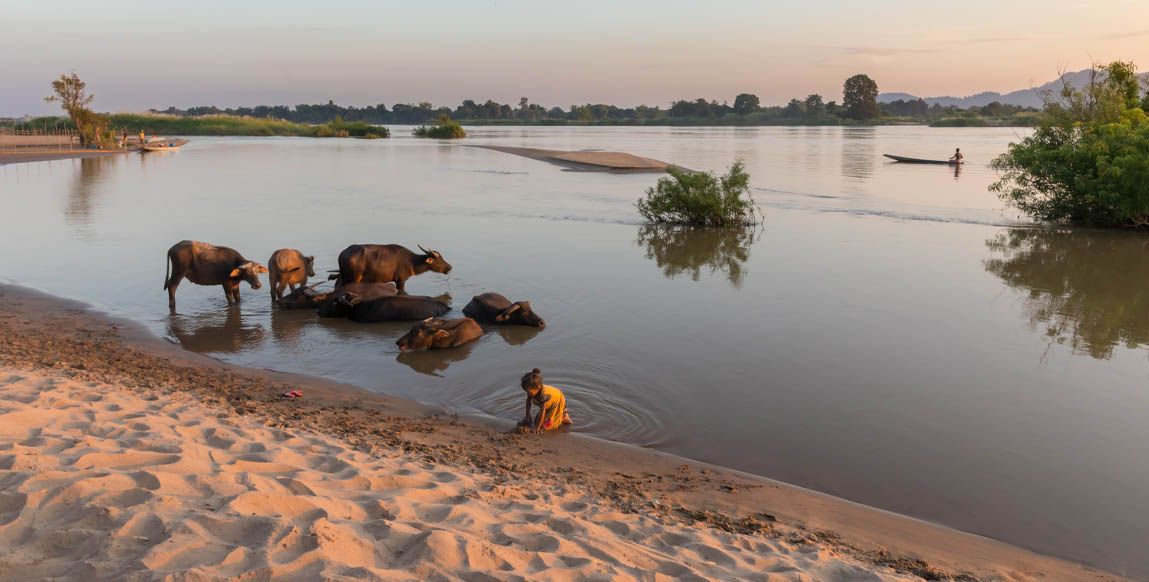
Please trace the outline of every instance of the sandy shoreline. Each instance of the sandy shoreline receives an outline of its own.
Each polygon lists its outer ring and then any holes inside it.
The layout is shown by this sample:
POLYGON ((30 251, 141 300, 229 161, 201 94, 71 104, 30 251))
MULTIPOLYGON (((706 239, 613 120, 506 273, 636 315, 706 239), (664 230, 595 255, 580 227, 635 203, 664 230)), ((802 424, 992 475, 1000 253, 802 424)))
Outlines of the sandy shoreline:
POLYGON ((0 152, 0 165, 46 161, 100 157, 122 155, 129 152, 121 151, 89 151, 77 150, 79 151, 61 152, 32 152, 28 153, 0 152))
POLYGON ((9 549, 0 560, 0 580, 56 575, 94 579, 211 579, 242 576, 258 579, 597 579, 910 580, 914 579, 1096 581, 1122 578, 996 542, 779 483, 651 451, 574 435, 519 436, 496 424, 460 419, 444 411, 318 379, 237 367, 187 352, 127 322, 112 320, 75 303, 11 286, 0 286, 0 543, 9 549), (303 400, 277 398, 286 389, 304 390, 303 400), (37 529, 66 513, 86 516, 37 529), (67 553, 77 548, 90 553, 80 558, 67 553), (30 570, 52 566, 66 573, 30 570))

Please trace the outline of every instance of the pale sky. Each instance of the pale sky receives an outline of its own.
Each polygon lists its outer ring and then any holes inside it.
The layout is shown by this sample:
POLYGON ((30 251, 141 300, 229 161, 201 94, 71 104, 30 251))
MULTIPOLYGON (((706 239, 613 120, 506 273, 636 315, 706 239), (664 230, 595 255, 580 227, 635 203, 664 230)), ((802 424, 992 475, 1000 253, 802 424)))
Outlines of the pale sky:
POLYGON ((514 0, 337 1, 249 0, 174 2, 123 0, 0 0, 0 116, 53 113, 58 106, 41 102, 52 80, 74 69, 87 83, 97 111, 129 111, 175 106, 319 103, 331 99, 343 105, 428 101, 453 107, 466 98, 516 103, 521 96, 550 107, 595 102, 668 106, 673 99, 701 97, 731 102, 740 91, 758 94, 763 104, 779 104, 814 92, 839 101, 844 78, 863 71, 876 80, 882 92, 904 91, 921 96, 962 96, 986 90, 1007 92, 1054 80, 1059 69, 1080 70, 1094 60, 1133 60, 1149 71, 1149 0, 966 0, 962 2, 910 0, 815 0, 769 3, 759 0, 678 1, 584 0, 553 2, 514 0))

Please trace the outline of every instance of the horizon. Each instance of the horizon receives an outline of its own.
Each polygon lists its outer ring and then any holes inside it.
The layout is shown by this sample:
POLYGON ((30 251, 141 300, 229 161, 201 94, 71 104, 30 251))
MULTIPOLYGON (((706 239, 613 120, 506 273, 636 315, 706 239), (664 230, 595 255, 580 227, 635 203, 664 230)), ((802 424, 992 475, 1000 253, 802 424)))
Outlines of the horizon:
POLYGON ((6 33, 0 39, 0 68, 6 71, 6 91, 0 94, 0 116, 56 114, 59 107, 42 101, 54 79, 73 70, 87 82, 95 110, 111 112, 198 106, 230 107, 334 102, 347 106, 425 102, 453 107, 466 99, 516 104, 521 96, 552 108, 587 103, 668 107, 674 100, 702 98, 726 103, 742 92, 758 95, 764 107, 815 93, 840 102, 842 82, 851 75, 864 72, 877 82, 881 93, 908 93, 919 97, 968 96, 988 91, 1005 93, 1037 86, 1097 61, 1128 60, 1149 64, 1149 31, 1129 24, 1149 17, 1149 6, 1127 0, 1111 0, 1103 10, 1070 2, 1021 1, 1005 6, 980 0, 965 3, 962 11, 895 0, 862 9, 839 0, 826 6, 767 7, 746 1, 729 1, 704 9, 681 2, 615 5, 595 0, 557 18, 521 0, 502 0, 480 5, 452 1, 441 3, 435 13, 404 5, 380 6, 355 0, 318 12, 296 3, 227 5, 217 1, 175 9, 132 0, 108 8, 68 1, 62 7, 24 4, 8 8, 6 33), (45 29, 61 35, 58 41, 44 42, 45 29), (24 56, 31 46, 38 52, 34 60, 24 56))

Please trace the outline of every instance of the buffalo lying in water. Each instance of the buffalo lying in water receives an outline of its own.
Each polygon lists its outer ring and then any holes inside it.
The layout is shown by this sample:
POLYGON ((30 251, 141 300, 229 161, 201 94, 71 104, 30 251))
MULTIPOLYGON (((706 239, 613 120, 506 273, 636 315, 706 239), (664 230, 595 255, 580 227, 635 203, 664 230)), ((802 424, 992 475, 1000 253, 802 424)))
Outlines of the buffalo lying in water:
POLYGON ((317 312, 320 317, 345 317, 349 311, 339 300, 353 295, 357 297, 359 302, 371 301, 382 297, 395 296, 398 290, 393 283, 369 283, 359 282, 339 286, 319 297, 316 303, 318 307, 317 312))
POLYGON ((296 290, 296 285, 305 286, 308 278, 315 276, 314 267, 314 256, 305 256, 296 249, 279 249, 272 254, 267 263, 271 296, 273 302, 282 300, 285 288, 290 288, 293 294, 296 290))
POLYGON ((341 252, 338 258, 339 269, 338 284, 345 285, 357 282, 394 282, 399 292, 403 293, 406 280, 412 276, 422 274, 428 270, 449 275, 452 268, 437 251, 420 248, 424 254, 417 254, 400 245, 355 244, 348 247, 341 252))
POLYGON ((402 295, 384 297, 364 302, 354 293, 347 293, 337 298, 327 311, 327 317, 346 317, 356 322, 367 323, 390 321, 410 321, 421 320, 442 315, 450 309, 446 304, 430 297, 402 295))
POLYGON ((443 349, 457 347, 480 337, 483 332, 479 325, 472 319, 468 317, 449 320, 430 318, 417 324, 406 334, 398 339, 396 343, 401 351, 421 349, 425 348, 434 349, 443 349))
POLYGON ((486 293, 474 296, 464 308, 463 313, 467 316, 481 322, 514 325, 522 325, 545 328, 545 321, 532 311, 530 301, 511 302, 504 296, 497 293, 486 293))
POLYGON ((164 286, 169 295, 169 308, 174 312, 176 306, 175 297, 176 290, 183 277, 198 285, 222 285, 229 305, 240 302, 239 285, 240 281, 247 281, 253 290, 260 290, 259 274, 269 272, 264 266, 247 260, 238 252, 228 247, 219 247, 203 242, 184 240, 172 246, 168 252, 168 263, 164 286))

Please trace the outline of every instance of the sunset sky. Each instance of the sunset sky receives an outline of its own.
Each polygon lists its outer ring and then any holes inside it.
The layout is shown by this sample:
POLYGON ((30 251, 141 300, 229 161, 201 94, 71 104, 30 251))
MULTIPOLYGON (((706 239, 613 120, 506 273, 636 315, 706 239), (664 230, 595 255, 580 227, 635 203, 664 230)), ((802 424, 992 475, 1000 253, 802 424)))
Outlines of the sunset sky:
POLYGON ((673 99, 701 97, 729 102, 740 92, 756 93, 766 105, 816 92, 839 101, 844 78, 863 71, 875 79, 883 92, 903 91, 922 96, 966 95, 986 90, 1006 92, 1055 79, 1059 68, 1078 71, 1094 60, 1132 59, 1149 70, 1149 3, 1144 0, 971 0, 955 2, 825 0, 818 2, 768 3, 754 0, 709 2, 589 0, 548 4, 518 0, 399 2, 202 1, 181 3, 132 1, 0 1, 0 115, 53 113, 58 107, 42 102, 51 80, 73 69, 87 82, 99 111, 124 111, 166 106, 288 104, 334 101, 343 105, 428 101, 452 106, 466 98, 515 102, 522 96, 551 107, 590 102, 668 106, 673 99))

